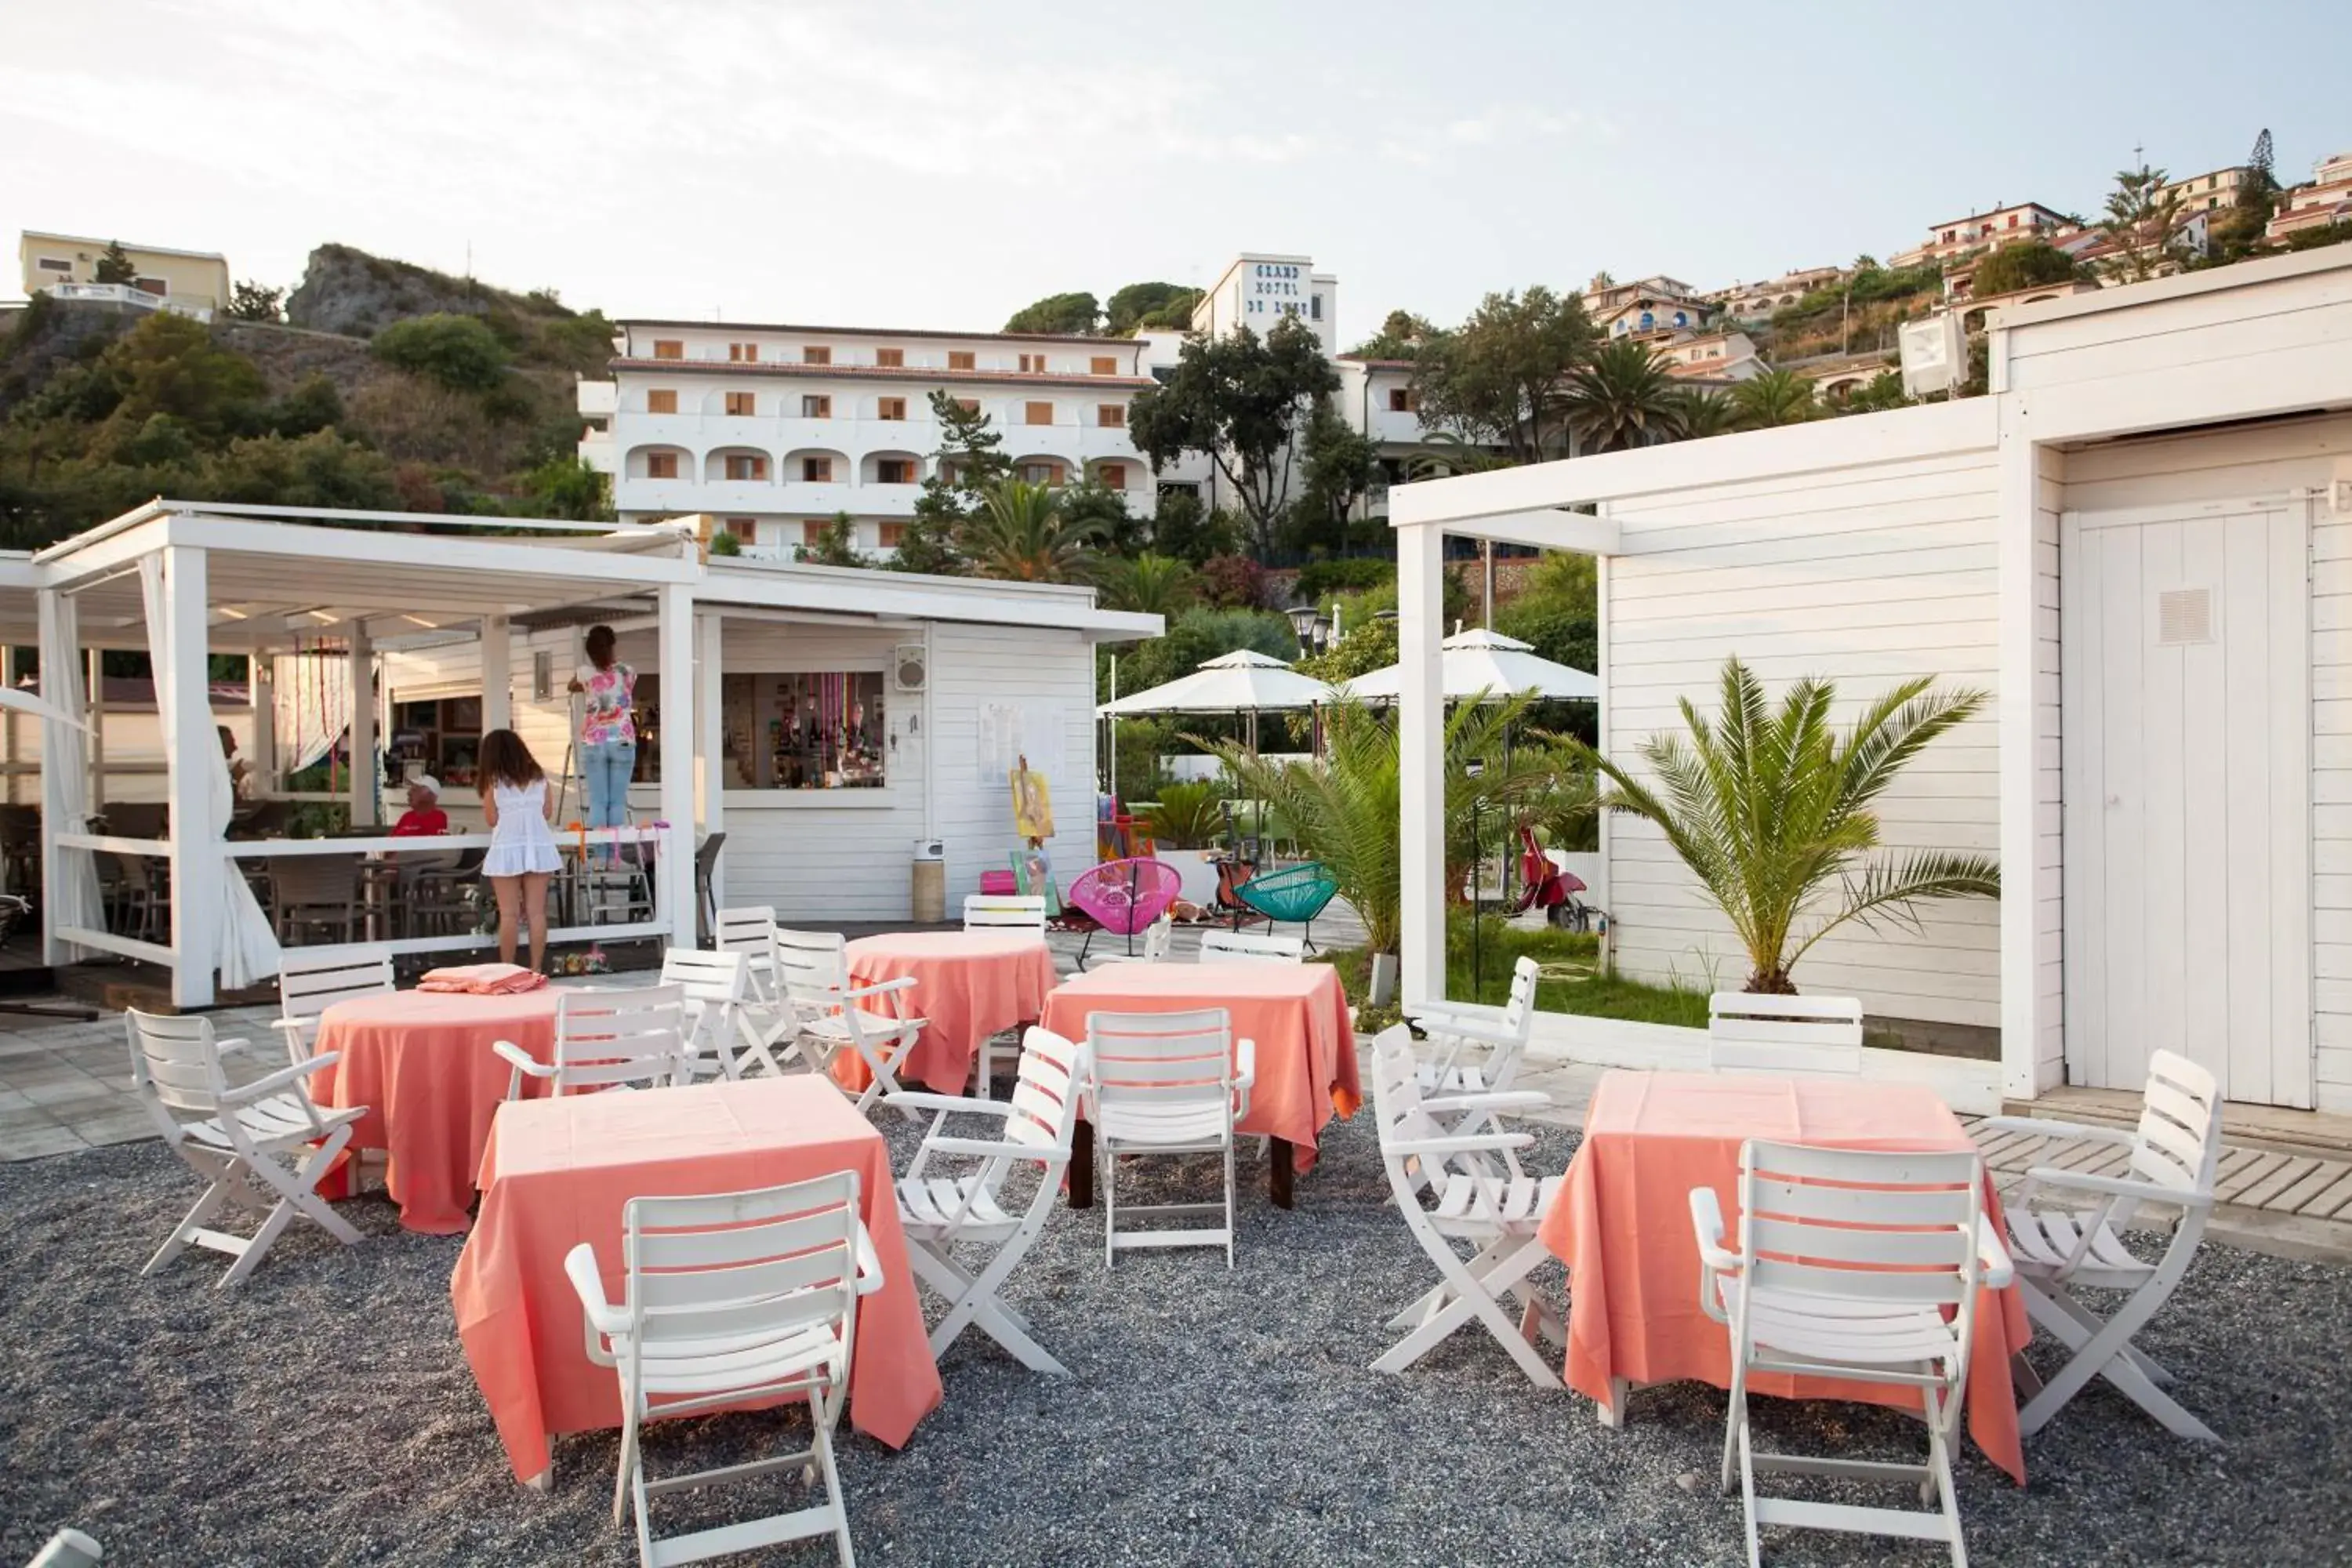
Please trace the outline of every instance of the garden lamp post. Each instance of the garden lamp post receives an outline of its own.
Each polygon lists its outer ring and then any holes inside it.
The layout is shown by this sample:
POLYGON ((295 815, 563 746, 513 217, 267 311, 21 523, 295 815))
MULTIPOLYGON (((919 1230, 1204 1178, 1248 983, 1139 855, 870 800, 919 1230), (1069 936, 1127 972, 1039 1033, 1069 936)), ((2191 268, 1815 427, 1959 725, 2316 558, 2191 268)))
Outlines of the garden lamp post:
MULTIPOLYGON (((1472 858, 1469 875, 1468 894, 1472 916, 1471 948, 1473 984, 1471 1001, 1474 1005, 1483 1002, 1483 982, 1480 924, 1479 886, 1483 848, 1480 829, 1480 816, 1483 795, 1474 790, 1469 802, 1472 858)), ((1472 761, 1465 764, 1465 773, 1474 783, 1483 775, 1483 762, 1472 761)))

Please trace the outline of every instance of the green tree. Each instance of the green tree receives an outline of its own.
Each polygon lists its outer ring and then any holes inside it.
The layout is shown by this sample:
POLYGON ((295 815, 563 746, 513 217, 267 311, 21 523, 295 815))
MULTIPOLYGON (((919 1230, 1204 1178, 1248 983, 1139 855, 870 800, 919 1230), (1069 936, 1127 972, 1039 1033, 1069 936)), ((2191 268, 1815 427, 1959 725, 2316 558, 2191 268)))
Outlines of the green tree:
POLYGON ((295 438, 271 435, 233 440, 224 450, 205 455, 187 482, 187 499, 279 505, 361 510, 401 510, 404 503, 391 460, 331 429, 295 438))
POLYGON ((1092 564, 1090 551, 1099 537, 1100 524, 1093 520, 1072 521, 1062 515, 1057 494, 1051 488, 1006 479, 985 491, 980 511, 965 521, 958 541, 960 551, 977 575, 1005 580, 1038 582, 1066 582, 1084 579, 1092 564))
POLYGON ((1160 616, 1171 619, 1192 604, 1197 589, 1195 574, 1189 564, 1179 559, 1150 552, 1108 564, 1102 576, 1100 599, 1107 608, 1160 616))
POLYGON ((231 436, 258 433, 267 383, 250 359, 215 344, 207 327, 184 316, 157 312, 110 342, 98 359, 98 374, 110 386, 115 399, 103 429, 91 442, 94 450, 103 452, 115 434, 141 427, 155 414, 171 415, 207 444, 231 436))
POLYGON ((855 519, 846 510, 838 512, 819 533, 814 543, 804 542, 795 547, 794 558, 803 563, 842 568, 865 568, 872 564, 856 548, 855 519))
POLYGON ((1682 437, 1685 392, 1645 345, 1622 337, 1604 344, 1570 375, 1561 401, 1568 423, 1583 451, 1606 452, 1653 445, 1682 437))
POLYGON ((2025 289, 2069 281, 2077 274, 2075 259, 2048 243, 2039 240, 2025 240, 2000 247, 1978 261, 1970 284, 1971 297, 1981 300, 2025 289))
POLYGON ((489 326, 477 317, 442 312, 394 321, 375 334, 371 345, 374 356, 387 364, 426 377, 456 391, 487 391, 498 386, 505 377, 509 354, 506 346, 489 326))
POLYGON ((1047 296, 1013 313, 1003 329, 1004 332, 1064 336, 1094 335, 1097 331, 1102 310, 1096 296, 1090 292, 1076 291, 1047 296))
POLYGON ((1094 478, 1059 489, 1056 501, 1066 527, 1088 526, 1097 550, 1120 557, 1133 556, 1144 547, 1146 524, 1129 510, 1124 491, 1108 488, 1094 478))
POLYGON ((1899 372, 1891 369, 1881 371, 1862 387, 1850 394, 1838 408, 1844 413, 1877 412, 1911 405, 1914 400, 1906 394, 1899 372))
POLYGON ((1002 450, 1002 435, 977 405, 968 407, 943 389, 929 394, 929 411, 941 437, 912 515, 889 565, 893 570, 946 575, 960 574, 965 565, 955 542, 966 521, 980 510, 986 490, 1012 475, 1012 465, 1002 450))
POLYGON ((100 284, 117 285, 132 285, 137 279, 137 269, 119 240, 110 240, 95 265, 93 275, 94 281, 100 284))
POLYGON ((1874 801, 1926 746, 1980 711, 1988 698, 1976 690, 1937 691, 1927 676, 1904 683, 1871 703, 1849 731, 1838 734, 1828 720, 1837 697, 1833 685, 1810 677, 1795 682, 1774 712, 1759 679, 1735 657, 1722 671, 1720 716, 1710 721, 1686 698, 1680 703, 1687 736, 1655 733, 1635 749, 1651 784, 1582 744, 1571 750, 1612 785, 1600 804, 1654 824, 1732 924, 1748 953, 1749 993, 1794 994, 1791 971, 1814 943, 1849 921, 1874 930, 1882 921, 1916 927, 1918 905, 1928 900, 2000 896, 2000 868, 1990 857, 1933 851, 1883 854, 1874 801))
POLYGON ((277 322, 282 319, 283 289, 269 288, 255 280, 238 280, 233 287, 232 297, 225 313, 231 319, 263 322, 277 322))
POLYGON ((1439 331, 1424 318, 1401 310, 1390 311, 1384 319, 1380 331, 1349 352, 1355 357, 1369 360, 1414 360, 1439 331))
POLYGON ((1180 329, 1188 326, 1192 310, 1202 291, 1168 281, 1130 283, 1111 294, 1105 305, 1105 334, 1124 337, 1143 330, 1180 329))
POLYGON ((2106 216, 2099 226, 2103 236, 2116 248, 2097 264, 2104 276, 2120 282, 2140 281, 2161 276, 2184 265, 2189 253, 2178 232, 2182 203, 2179 194, 2166 195, 2167 172, 2144 166, 2137 171, 2119 171, 2105 206, 2106 216))
POLYGON ((1589 672, 1597 670, 1598 621, 1597 570, 1592 557, 1570 552, 1549 552, 1539 558, 1522 577, 1518 594, 1500 605, 1496 616, 1496 630, 1530 644, 1539 656, 1589 672))
POLYGON ((1284 317, 1263 339, 1245 325, 1220 338, 1195 332, 1185 339, 1175 370, 1162 384, 1138 393, 1129 408, 1129 437, 1157 470, 1187 453, 1207 454, 1238 497, 1260 556, 1267 552, 1297 458, 1298 433, 1314 406, 1338 390, 1339 381, 1312 330, 1295 317, 1284 317))
POLYGON ((1182 560, 1194 566, 1237 547, 1239 534, 1227 513, 1207 510, 1194 489, 1179 487, 1163 490, 1158 497, 1150 528, 1152 546, 1158 552, 1182 560))
POLYGON ((1771 369, 1734 387, 1730 395, 1739 428, 1758 429, 1806 422, 1820 416, 1822 411, 1812 382, 1793 370, 1771 369))
POLYGON ((1538 284, 1522 293, 1489 293, 1461 328, 1430 336, 1420 347, 1413 381, 1423 425, 1445 428, 1466 440, 1499 443, 1519 463, 1540 460, 1560 445, 1559 387, 1564 378, 1593 354, 1594 331, 1576 294, 1558 295, 1538 284))
POLYGON ((1347 545, 1350 515, 1358 500, 1368 491, 1378 477, 1377 444, 1349 426, 1327 399, 1318 403, 1302 438, 1301 491, 1293 504, 1287 531, 1296 548, 1339 551, 1347 545))
POLYGON ((1701 438, 1727 433, 1738 428, 1737 413, 1729 394, 1718 388, 1690 387, 1683 390, 1679 422, 1683 438, 1701 438))
MULTIPOLYGON (((576 456, 557 455, 523 475, 523 490, 534 513, 546 517, 589 521, 606 521, 614 520, 609 477, 576 456)), ((731 532, 713 536, 714 550, 719 537, 733 540, 731 532)))
POLYGON ((1136 646, 1120 664, 1120 689, 1129 693, 1143 690, 1192 672, 1202 663, 1227 653, 1246 649, 1286 660, 1297 657, 1297 638, 1286 616, 1256 608, 1218 608, 1197 604, 1178 613, 1163 635, 1136 646))

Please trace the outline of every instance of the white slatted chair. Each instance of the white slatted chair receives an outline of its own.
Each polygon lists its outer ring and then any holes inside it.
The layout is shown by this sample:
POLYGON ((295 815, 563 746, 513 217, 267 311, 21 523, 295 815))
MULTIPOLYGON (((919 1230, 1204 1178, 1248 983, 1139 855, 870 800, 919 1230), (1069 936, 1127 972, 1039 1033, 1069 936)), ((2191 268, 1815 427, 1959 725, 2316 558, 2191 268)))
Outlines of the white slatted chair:
POLYGON ((1079 966, 1081 972, 1087 972, 1108 965, 1121 963, 1167 962, 1172 950, 1173 920, 1171 916, 1164 914, 1144 930, 1141 951, 1135 953, 1108 952, 1087 956, 1079 966))
POLYGON ((209 1020, 200 1016, 160 1016, 130 1010, 125 1018, 135 1095, 149 1112, 165 1143, 209 1184, 202 1196, 142 1271, 154 1276, 193 1244, 227 1254, 236 1260, 215 1288, 226 1289, 247 1278, 279 1235, 298 1215, 312 1220, 346 1245, 356 1244, 360 1235, 317 1194, 315 1185, 346 1147, 366 1107, 324 1110, 311 1101, 301 1080, 338 1058, 335 1053, 311 1057, 236 1089, 228 1085, 221 1063, 222 1054, 244 1049, 244 1041, 217 1041, 209 1020), (250 1239, 210 1228, 224 1207, 233 1205, 265 1215, 250 1239))
POLYGON ((1222 1245, 1233 1268, 1235 1123, 1245 1114, 1255 1075, 1255 1042, 1233 1039, 1229 1012, 1218 1007, 1195 1012, 1124 1015, 1097 1011, 1089 1018, 1088 1061, 1093 1089, 1090 1097, 1103 1192, 1106 1268, 1122 1249, 1222 1245), (1153 1216, 1222 1215, 1222 1227, 1119 1231, 1116 1188, 1118 1160, 1127 1154, 1221 1154, 1224 1163, 1223 1203, 1134 1205, 1131 1213, 1153 1216))
POLYGON ((1427 1037, 1428 1057, 1418 1068, 1418 1083, 1423 1093, 1450 1095, 1507 1092, 1515 1079, 1530 1037, 1539 967, 1534 957, 1521 956, 1515 963, 1507 1002, 1498 1020, 1492 1010, 1440 1001, 1417 1004, 1407 1009, 1407 1016, 1427 1037))
POLYGON ((828 1075, 835 1057, 846 1049, 864 1062, 871 1078, 855 1101, 861 1112, 867 1112, 880 1096, 901 1092, 896 1070, 928 1020, 916 1016, 900 1017, 894 1010, 916 984, 911 975, 867 986, 852 985, 848 973, 845 939, 838 933, 776 929, 772 947, 772 972, 789 1015, 785 1024, 791 1044, 815 1074, 828 1075))
POLYGON ((2029 1436, 2044 1426, 2095 1375, 2105 1379, 2178 1436, 2219 1442, 2217 1436, 2162 1389, 2173 1376, 2130 1342, 2174 1291, 2190 1265, 2211 1212, 2222 1134, 2219 1086, 2212 1074, 2178 1054, 2158 1050, 2152 1058, 2141 1118, 2135 1131, 2026 1118, 1990 1118, 1979 1125, 1979 1137, 2011 1131, 2072 1143, 2103 1143, 2129 1152, 2122 1175, 2057 1166, 2061 1152, 2046 1150, 2005 1210, 2009 1242, 2030 1316, 2074 1352, 2060 1373, 2043 1384, 2020 1360, 2016 1370, 2030 1396, 2020 1415, 2020 1431, 2029 1436), (2123 1236, 2142 1205, 2181 1211, 2161 1258, 2145 1263, 2124 1244, 2123 1236), (2129 1293, 2127 1300, 2105 1320, 2074 1293, 2077 1287, 2129 1293))
POLYGON ((722 952, 740 952, 746 957, 751 994, 756 1007, 771 1008, 780 1005, 772 973, 772 936, 776 928, 772 910, 766 908, 735 908, 717 912, 713 931, 713 950, 722 952))
POLYGON ((990 929, 1033 930, 1042 938, 1045 931, 1047 917, 1045 899, 1041 896, 977 894, 965 897, 962 907, 963 929, 967 931, 990 929))
POLYGON ((283 1035, 290 1065, 300 1066, 315 1049, 320 1017, 329 1006, 350 998, 393 993, 397 989, 391 950, 381 945, 307 952, 296 948, 282 953, 279 980, 281 1015, 272 1025, 283 1035))
POLYGON ((95 1568, 103 1559, 102 1548, 94 1539, 77 1530, 67 1529, 58 1531, 27 1564, 26 1568, 95 1568))
POLYGON ((1863 1065, 1862 1004, 1854 998, 1718 992, 1710 995, 1709 1049, 1711 1069, 1717 1073, 1816 1076, 1855 1076, 1863 1065))
POLYGON ((898 1211, 914 1273, 950 1305, 929 1336, 935 1360, 969 1327, 978 1327, 1031 1370, 1066 1375, 1066 1369, 1035 1341, 1026 1320, 1001 1300, 1001 1288, 1044 1230, 1070 1158, 1086 1062, 1081 1047, 1040 1027, 1026 1030, 1014 1092, 1008 1102, 905 1091, 888 1098, 901 1109, 937 1113, 920 1148, 896 1185, 898 1211), (1005 1175, 1023 1162, 1038 1165, 1038 1182, 1024 1213, 1012 1215, 1000 1203, 1005 1175), (945 1131, 949 1115, 992 1116, 1002 1124, 1001 1137, 991 1140, 954 1137, 945 1131), (959 1243, 996 1247, 986 1267, 974 1274, 954 1259, 950 1248, 959 1243), (983 1162, 975 1173, 951 1177, 927 1169, 934 1156, 969 1157, 983 1162))
POLYGON ((495 1041, 491 1049, 511 1068, 507 1099, 520 1100, 525 1077, 550 1081, 554 1097, 620 1088, 662 1088, 691 1082, 693 1056, 686 1037, 686 993, 682 984, 665 984, 643 987, 565 989, 557 995, 552 1061, 542 1065, 513 1042, 495 1041))
POLYGON ((611 1305, 592 1245, 581 1243, 566 1257, 565 1268, 583 1304, 587 1356, 618 1373, 625 1415, 613 1510, 616 1524, 633 1502, 642 1564, 657 1568, 831 1534, 845 1568, 855 1561, 830 1436, 845 1401, 853 1360, 857 1300, 883 1286, 883 1273, 861 1220, 857 1173, 845 1171, 805 1182, 732 1194, 634 1198, 624 1208, 623 1301, 611 1305), (658 1479, 646 1477, 638 1428, 647 1421, 701 1414, 745 1402, 798 1397, 806 1403, 812 1422, 812 1444, 804 1452, 658 1479), (793 1511, 655 1540, 648 1503, 667 1492, 796 1469, 823 1479, 824 1500, 793 1511))
POLYGON ((1504 1112, 1541 1109, 1549 1097, 1533 1091, 1423 1100, 1411 1033, 1400 1024, 1373 1039, 1375 1112, 1382 1157, 1395 1200, 1419 1244, 1440 1271, 1442 1283, 1388 1321, 1387 1328, 1411 1332, 1373 1363, 1375 1371, 1401 1373, 1473 1320, 1481 1322, 1538 1386, 1559 1388, 1563 1378, 1535 1349, 1538 1335, 1547 1331, 1565 1347, 1566 1327, 1526 1281, 1549 1257, 1537 1231, 1562 1178, 1530 1178, 1518 1167, 1515 1152, 1534 1142, 1528 1134, 1496 1131, 1466 1135, 1449 1132, 1435 1114, 1445 1110, 1484 1121, 1504 1112), (1507 1296, 1520 1308, 1516 1327, 1502 1309, 1507 1296), (1457 1241, 1474 1246, 1466 1261, 1454 1250, 1457 1241), (1424 1205, 1423 1189, 1433 1189, 1435 1202, 1424 1205))
POLYGON ((1302 937, 1213 930, 1203 932, 1197 962, 1255 962, 1304 963, 1304 942, 1302 937))
POLYGON ((772 1073, 777 1067, 752 1016, 755 1005, 751 994, 749 967, 744 953, 672 948, 664 954, 662 982, 681 986, 685 996, 686 1039, 691 1071, 698 1076, 708 1068, 730 1079, 740 1079, 750 1068, 764 1064, 772 1073))
POLYGON ((1982 1211, 1983 1162, 1975 1152, 1886 1152, 1822 1149, 1750 1140, 1741 1148, 1738 1236, 1729 1247, 1715 1190, 1696 1187, 1688 1194, 1701 1263, 1702 1305, 1730 1331, 1732 1375, 1721 1481, 1727 1494, 1737 1480, 1744 1495, 1748 1562, 1759 1563, 1759 1528, 1780 1526, 1943 1542, 1958 1568, 1967 1562, 1949 1464, 1962 1418, 1979 1287, 2001 1288, 2012 1279, 2010 1260, 1982 1211), (1748 1378, 1759 1372, 1876 1384, 1917 1391, 1930 1448, 1926 1465, 1781 1455, 1754 1450, 1748 1426, 1748 1378), (1929 1511, 1757 1496, 1759 1471, 1914 1485, 1929 1511))

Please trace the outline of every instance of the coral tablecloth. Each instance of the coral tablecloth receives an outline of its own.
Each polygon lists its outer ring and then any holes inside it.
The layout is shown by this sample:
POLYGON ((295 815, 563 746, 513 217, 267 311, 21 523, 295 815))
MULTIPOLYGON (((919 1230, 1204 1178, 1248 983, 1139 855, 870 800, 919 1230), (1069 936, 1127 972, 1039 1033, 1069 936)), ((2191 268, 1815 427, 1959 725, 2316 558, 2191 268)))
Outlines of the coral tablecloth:
POLYGON ((563 1270, 563 1258, 583 1240, 593 1246, 611 1301, 626 1296, 621 1248, 623 1207, 631 1197, 735 1192, 804 1180, 847 1169, 857 1173, 864 1218, 886 1281, 859 1305, 847 1412, 856 1429, 898 1447, 942 1395, 898 1216, 887 1148, 879 1133, 830 1085, 803 1074, 650 1090, 599 1093, 517 1103, 499 1113, 483 1164, 481 1215, 461 1255, 450 1286, 461 1342, 519 1479, 534 1482, 551 1471, 550 1436, 618 1427, 623 1415, 615 1372, 587 1360, 579 1300, 563 1270))
MULTIPOLYGON (((872 985, 911 975, 916 983, 910 993, 893 998, 898 1016, 919 1016, 927 1020, 898 1074, 902 1083, 951 1095, 964 1094, 979 1044, 995 1034, 1037 1019, 1056 978, 1049 948, 1039 935, 997 931, 889 933, 853 941, 845 948, 853 985, 872 985)), ((853 1091, 864 1089, 870 1075, 853 1053, 835 1062, 835 1077, 853 1091)))
POLYGON ((1110 963, 1063 983, 1045 1000, 1043 1026, 1083 1043, 1093 1012, 1160 1013, 1223 1006, 1231 1015, 1234 1037, 1255 1042, 1255 1081, 1240 1131, 1282 1138, 1295 1146, 1298 1169, 1311 1168, 1320 1129, 1336 1114, 1349 1118, 1362 1100, 1351 1017, 1337 970, 1328 963, 1246 962, 1110 963))
MULTIPOLYGON (((316 1050, 341 1056, 310 1079, 310 1092, 322 1105, 369 1107, 354 1131, 353 1147, 388 1150, 387 1187, 400 1206, 404 1227, 430 1235, 463 1232, 493 1116, 508 1090, 511 1068, 490 1050, 494 1040, 511 1040, 542 1063, 552 1058, 556 992, 544 989, 516 994, 485 995, 407 991, 360 997, 333 1005, 322 1015, 316 1050)), ((546 1082, 526 1077, 525 1094, 544 1095, 546 1082)))
MULTIPOLYGON (((1748 1138, 1858 1150, 1972 1150, 1968 1134, 1932 1089, 1916 1084, 1614 1071, 1603 1075, 1592 1096, 1581 1145, 1538 1234, 1549 1250, 1567 1263, 1570 1278, 1567 1381, 1577 1390, 1607 1404, 1612 1377, 1640 1385, 1693 1378, 1727 1388, 1731 1360, 1727 1331, 1704 1313, 1687 1193, 1711 1184, 1728 1223, 1737 1225, 1738 1151, 1748 1138)), ((1977 1316, 1967 1400, 1969 1432, 1980 1450, 2022 1485, 2024 1471, 2009 1361, 2032 1337, 2021 1298, 2016 1288, 1986 1294, 1977 1316)), ((1752 1386, 1765 1394, 1906 1404, 1903 1392, 1835 1381, 1759 1376, 1752 1386)), ((1984 1201, 1996 1226, 2000 1221, 1999 1200, 1988 1178, 1984 1201)))

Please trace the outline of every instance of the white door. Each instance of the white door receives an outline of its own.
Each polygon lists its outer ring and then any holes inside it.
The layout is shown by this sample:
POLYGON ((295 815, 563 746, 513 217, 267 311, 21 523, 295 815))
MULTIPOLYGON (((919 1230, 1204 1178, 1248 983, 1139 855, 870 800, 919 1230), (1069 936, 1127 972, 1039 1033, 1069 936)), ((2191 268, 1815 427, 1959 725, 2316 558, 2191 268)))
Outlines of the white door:
POLYGON ((2069 1082, 2139 1089, 2151 1051, 2168 1047, 2213 1070, 2229 1100, 2298 1107, 2313 1105, 2311 996, 2311 650, 2307 502, 2298 500, 2064 514, 2060 534, 2064 1026, 2069 1082))

